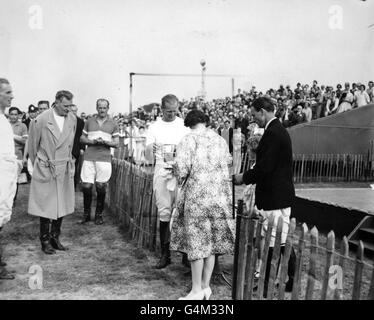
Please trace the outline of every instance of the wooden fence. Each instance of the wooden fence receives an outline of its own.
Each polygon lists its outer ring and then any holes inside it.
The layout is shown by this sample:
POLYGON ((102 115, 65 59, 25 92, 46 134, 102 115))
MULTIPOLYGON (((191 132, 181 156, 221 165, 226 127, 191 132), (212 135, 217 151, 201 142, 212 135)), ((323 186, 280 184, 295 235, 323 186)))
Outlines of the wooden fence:
POLYGON ((232 288, 232 298, 236 300, 269 299, 288 299, 295 300, 304 299, 308 300, 315 299, 337 299, 342 300, 351 299, 355 300, 362 299, 374 300, 374 267, 371 263, 365 262, 364 251, 364 244, 360 242, 356 258, 352 258, 349 252, 348 241, 346 237, 341 241, 339 251, 335 249, 335 235, 332 231, 328 234, 326 244, 321 244, 321 238, 316 227, 312 228, 309 233, 306 224, 301 225, 301 230, 297 230, 295 218, 291 219, 283 256, 281 253, 281 237, 283 221, 279 217, 278 224, 274 223, 274 217, 270 217, 267 230, 264 236, 262 245, 260 239, 262 226, 265 221, 261 218, 257 219, 253 213, 253 200, 248 211, 243 205, 243 201, 239 200, 236 227, 236 239, 232 288), (285 285, 289 260, 292 246, 296 254, 296 267, 292 293, 285 294, 285 285), (276 234, 269 275, 267 296, 263 297, 265 280, 265 273, 273 227, 276 231, 276 234), (255 274, 255 269, 259 259, 261 263, 260 274, 256 283, 255 274), (277 272, 277 264, 280 258, 279 272, 277 272), (277 279, 279 286, 275 286, 277 279), (253 290, 256 285, 257 290, 253 290))
POLYGON ((148 170, 125 160, 117 159, 112 160, 112 176, 109 184, 108 203, 109 208, 112 212, 116 212, 120 219, 122 226, 127 229, 131 239, 135 241, 138 247, 145 248, 154 251, 158 245, 158 237, 156 236, 158 231, 157 214, 157 209, 153 197, 153 170, 148 170))

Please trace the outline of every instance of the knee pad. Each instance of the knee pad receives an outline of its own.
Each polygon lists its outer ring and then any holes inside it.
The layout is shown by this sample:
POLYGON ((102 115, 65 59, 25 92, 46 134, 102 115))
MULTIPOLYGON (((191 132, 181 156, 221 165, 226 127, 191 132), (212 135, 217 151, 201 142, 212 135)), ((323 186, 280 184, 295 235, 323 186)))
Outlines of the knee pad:
POLYGON ((102 194, 106 193, 107 183, 96 183, 96 192, 100 194, 102 194))

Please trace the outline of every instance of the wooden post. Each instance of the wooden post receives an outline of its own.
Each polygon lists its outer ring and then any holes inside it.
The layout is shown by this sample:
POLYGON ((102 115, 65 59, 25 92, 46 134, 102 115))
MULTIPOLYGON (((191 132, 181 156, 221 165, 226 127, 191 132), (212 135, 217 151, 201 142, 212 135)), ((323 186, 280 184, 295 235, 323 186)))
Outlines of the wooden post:
POLYGON ((236 221, 236 235, 235 242, 234 257, 233 268, 232 289, 232 299, 235 300, 237 299, 237 287, 238 267, 239 246, 240 240, 240 233, 241 227, 240 229, 242 215, 243 211, 243 200, 238 200, 238 205, 236 221))
MULTIPOLYGON (((339 264, 343 273, 342 276, 343 283, 344 283, 345 275, 345 263, 348 257, 349 250, 349 246, 347 237, 345 236, 344 236, 342 242, 341 240, 341 244, 340 255, 339 264)), ((335 293, 334 298, 337 300, 342 300, 343 298, 343 287, 341 288, 337 288, 335 291, 335 293)))
POLYGON ((305 156, 304 154, 302 155, 301 166, 300 181, 298 182, 303 183, 304 181, 304 164, 305 156))
POLYGON ((292 292, 291 299, 294 300, 299 300, 299 293, 301 282, 301 274, 302 264, 304 252, 305 244, 305 240, 308 230, 307 225, 303 222, 302 228, 302 232, 301 236, 299 240, 298 251, 296 259, 296 263, 295 274, 292 292))
POLYGON ((277 226, 276 237, 273 250, 273 254, 271 262, 269 277, 268 285, 267 298, 272 300, 274 290, 275 282, 277 275, 278 263, 280 258, 281 248, 281 243, 283 227, 283 218, 279 216, 277 226))
POLYGON ((306 291, 305 299, 308 300, 313 300, 313 295, 315 283, 317 277, 317 273, 318 251, 318 229, 314 226, 311 230, 311 240, 310 257, 309 264, 308 281, 306 291))
MULTIPOLYGON (((245 274, 244 278, 245 282, 244 289, 244 300, 251 300, 252 294, 253 284, 254 270, 253 259, 257 260, 257 258, 254 254, 255 250, 254 237, 256 220, 250 219, 249 223, 249 227, 247 245, 247 251, 245 267, 245 274)), ((251 212, 250 218, 252 216, 253 210, 253 206, 251 212)))
POLYGON ((240 227, 240 233, 238 253, 237 271, 236 300, 243 300, 244 292, 245 275, 246 265, 246 260, 248 240, 249 224, 249 212, 246 208, 244 205, 240 227))
POLYGON ((279 300, 283 300, 284 299, 285 289, 285 282, 287 274, 288 268, 288 264, 291 252, 293 245, 293 238, 296 226, 296 219, 292 218, 290 222, 290 225, 286 242, 285 251, 283 257, 282 255, 281 266, 279 284, 279 300))
POLYGON ((324 274, 322 287, 321 300, 326 300, 327 296, 329 278, 330 276, 329 272, 330 268, 333 263, 333 255, 335 247, 335 235, 333 231, 330 231, 327 237, 327 244, 326 265, 324 270, 324 274))
POLYGON ((367 298, 367 300, 374 300, 374 264, 372 265, 372 269, 371 282, 369 292, 367 298))
POLYGON ((364 264, 363 262, 364 250, 364 246, 362 241, 360 239, 357 252, 356 263, 355 273, 354 280, 353 291, 352 296, 352 300, 360 300, 360 296, 362 281, 362 276, 364 264))

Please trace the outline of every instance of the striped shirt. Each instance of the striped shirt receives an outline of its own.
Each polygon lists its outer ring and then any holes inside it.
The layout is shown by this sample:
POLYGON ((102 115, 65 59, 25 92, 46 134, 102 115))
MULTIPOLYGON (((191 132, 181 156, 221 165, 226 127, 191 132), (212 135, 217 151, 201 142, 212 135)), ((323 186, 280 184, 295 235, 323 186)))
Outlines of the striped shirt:
MULTIPOLYGON (((101 138, 106 141, 110 142, 114 138, 119 136, 119 132, 117 123, 112 119, 108 117, 104 122, 100 125, 96 117, 92 117, 87 120, 84 125, 83 134, 87 135, 90 140, 101 138)), ((89 145, 86 150, 84 154, 84 160, 88 161, 111 162, 111 154, 110 147, 102 145, 89 145)))

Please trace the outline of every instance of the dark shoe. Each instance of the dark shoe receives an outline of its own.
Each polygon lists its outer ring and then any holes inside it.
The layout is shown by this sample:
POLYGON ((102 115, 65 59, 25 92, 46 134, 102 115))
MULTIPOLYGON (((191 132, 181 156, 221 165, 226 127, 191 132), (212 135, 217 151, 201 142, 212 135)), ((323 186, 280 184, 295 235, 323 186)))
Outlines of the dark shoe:
POLYGON ((50 243, 54 249, 64 251, 68 250, 68 248, 63 246, 59 240, 59 237, 56 237, 52 236, 50 240, 50 243))
POLYGON ((86 224, 84 223, 90 222, 90 213, 84 213, 83 218, 79 223, 80 224, 86 224))
POLYGON ((285 287, 285 292, 292 292, 293 286, 293 280, 288 280, 285 287))
POLYGON ((56 252, 52 246, 49 240, 46 240, 41 242, 42 247, 42 251, 46 254, 55 254, 56 252))
POLYGON ((0 280, 11 280, 15 279, 15 276, 10 273, 4 268, 3 268, 0 274, 0 280))
POLYGON ((158 269, 162 269, 166 267, 167 265, 171 264, 170 256, 166 255, 168 254, 163 254, 157 264, 155 268, 158 269))
POLYGON ((5 267, 7 264, 1 260, 0 261, 0 267, 5 267))

